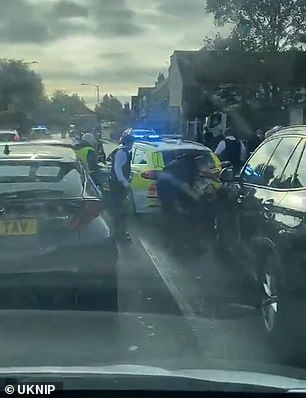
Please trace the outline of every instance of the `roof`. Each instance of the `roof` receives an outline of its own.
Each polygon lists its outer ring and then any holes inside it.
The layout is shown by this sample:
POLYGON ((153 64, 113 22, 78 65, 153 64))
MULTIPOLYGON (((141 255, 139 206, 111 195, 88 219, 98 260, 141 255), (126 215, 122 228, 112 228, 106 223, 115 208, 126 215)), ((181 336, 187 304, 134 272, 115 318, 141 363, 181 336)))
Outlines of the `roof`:
POLYGON ((40 145, 56 146, 59 146, 65 148, 73 148, 73 145, 70 143, 65 143, 64 141, 48 139, 42 140, 44 139, 41 139, 37 140, 21 141, 15 142, 15 141, 9 144, 10 145, 25 145, 29 146, 40 145))
POLYGON ((191 141, 182 140, 182 141, 171 139, 164 139, 164 140, 156 142, 136 142, 135 145, 146 146, 148 146, 154 148, 158 151, 165 151, 181 149, 184 149, 205 150, 212 152, 209 148, 195 142, 191 141))
POLYGON ((199 84, 195 77, 194 70, 194 64, 197 59, 199 55, 199 51, 198 50, 194 51, 185 51, 177 50, 173 52, 172 58, 176 58, 180 72, 183 82, 184 85, 191 86, 198 86, 199 84))
POLYGON ((265 133, 265 138, 268 138, 272 136, 278 135, 293 134, 306 135, 306 125, 296 125, 292 126, 289 126, 285 127, 277 126, 274 128, 270 130, 265 133))
POLYGON ((32 145, 29 143, 13 144, 14 145, 2 143, 0 145, 0 160, 8 160, 13 158, 17 160, 49 160, 65 162, 76 162, 76 157, 75 153, 72 148, 68 148, 61 146, 39 145, 32 145), (5 147, 9 148, 10 152, 7 156, 5 153, 5 147))
POLYGON ((154 101, 162 100, 169 95, 169 78, 166 78, 166 79, 154 88, 151 93, 151 99, 156 100, 154 101))
POLYGON ((155 88, 156 87, 139 87, 138 90, 138 97, 149 96, 151 93, 155 88))

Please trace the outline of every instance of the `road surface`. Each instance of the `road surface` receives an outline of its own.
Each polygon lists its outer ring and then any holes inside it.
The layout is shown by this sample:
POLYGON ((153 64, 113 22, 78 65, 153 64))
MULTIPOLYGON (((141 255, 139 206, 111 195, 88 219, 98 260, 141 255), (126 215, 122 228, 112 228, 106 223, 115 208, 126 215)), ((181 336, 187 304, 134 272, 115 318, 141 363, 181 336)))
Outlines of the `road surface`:
MULTIPOLYGON (((159 229, 159 216, 150 216, 131 220, 130 227, 133 238, 132 244, 120 246, 119 271, 119 314, 96 311, 80 311, 76 308, 59 308, 54 311, 32 304, 25 309, 24 298, 15 293, 12 301, 2 296, 0 315, 0 366, 79 365, 100 365, 121 363, 149 365, 167 368, 216 368, 262 370, 273 371, 274 364, 295 365, 285 349, 277 352, 268 343, 262 331, 254 287, 240 269, 218 262, 209 244, 204 254, 187 258, 173 256, 164 248, 159 229)), ((304 361, 298 364, 306 368, 304 361)), ((108 143, 107 151, 113 147, 108 143)), ((276 373, 282 372, 277 366, 276 373)))

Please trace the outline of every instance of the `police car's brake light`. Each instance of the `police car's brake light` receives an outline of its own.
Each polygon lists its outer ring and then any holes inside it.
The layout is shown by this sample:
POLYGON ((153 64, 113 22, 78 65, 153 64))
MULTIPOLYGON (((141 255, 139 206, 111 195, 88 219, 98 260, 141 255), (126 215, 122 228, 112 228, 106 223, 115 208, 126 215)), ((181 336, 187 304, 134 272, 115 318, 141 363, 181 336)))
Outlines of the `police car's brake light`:
POLYGON ((150 171, 146 171, 141 174, 142 178, 146 179, 155 180, 157 179, 160 172, 155 170, 148 170, 150 171))
POLYGON ((158 193, 157 188, 155 184, 153 184, 148 188, 147 197, 150 198, 156 198, 158 197, 158 193))
POLYGON ((98 201, 85 201, 83 205, 79 210, 77 214, 74 216, 70 224, 70 229, 74 230, 79 229, 87 225, 101 214, 102 210, 101 202, 97 200, 98 201))

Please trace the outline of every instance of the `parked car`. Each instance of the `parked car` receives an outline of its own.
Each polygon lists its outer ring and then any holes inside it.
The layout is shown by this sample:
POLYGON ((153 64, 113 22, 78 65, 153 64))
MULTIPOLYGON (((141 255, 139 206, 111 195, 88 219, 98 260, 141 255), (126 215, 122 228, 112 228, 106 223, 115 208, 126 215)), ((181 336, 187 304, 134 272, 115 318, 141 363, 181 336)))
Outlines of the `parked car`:
POLYGON ((218 247, 232 255, 236 262, 245 266, 254 280, 259 293, 258 298, 261 315, 262 324, 267 335, 275 341, 285 343, 294 339, 287 339, 301 330, 305 319, 306 301, 306 221, 306 126, 293 126, 276 131, 255 150, 242 169, 240 176, 234 181, 229 169, 225 170, 222 176, 223 180, 232 183, 230 189, 232 201, 227 203, 228 207, 219 217, 216 226, 218 247))
POLYGON ((0 145, 0 249, 1 253, 0 264, 0 287, 9 284, 18 287, 27 285, 34 289, 51 289, 52 294, 56 294, 57 289, 65 289, 65 295, 73 298, 77 294, 80 301, 86 303, 92 296, 100 308, 117 310, 117 248, 108 226, 101 213, 101 201, 100 194, 78 160, 73 150, 65 146, 42 144, 25 143, 0 145))
POLYGON ((44 126, 37 126, 32 128, 30 134, 30 139, 42 139, 47 137, 49 133, 48 129, 44 126))
POLYGON ((15 130, 0 130, 0 142, 16 142, 20 141, 20 137, 17 131, 15 130))

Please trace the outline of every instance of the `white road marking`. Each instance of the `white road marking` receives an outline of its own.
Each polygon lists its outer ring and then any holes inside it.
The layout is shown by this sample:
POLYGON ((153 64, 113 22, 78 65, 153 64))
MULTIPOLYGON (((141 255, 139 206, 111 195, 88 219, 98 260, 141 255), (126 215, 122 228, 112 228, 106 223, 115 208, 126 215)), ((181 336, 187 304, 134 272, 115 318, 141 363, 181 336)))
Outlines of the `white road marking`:
POLYGON ((200 349, 206 352, 207 350, 204 339, 200 332, 199 319, 194 312, 192 308, 188 302, 184 297, 170 277, 167 273, 160 268, 155 260, 154 255, 151 253, 149 244, 143 239, 138 237, 139 243, 145 252, 147 254, 158 273, 165 284, 176 303, 184 318, 188 324, 195 338, 200 349))
POLYGON ((141 245, 146 253, 149 257, 152 262, 158 273, 169 290, 171 294, 175 300, 180 310, 185 317, 190 318, 196 318, 196 315, 187 301, 169 276, 160 268, 155 260, 154 255, 151 253, 149 245, 142 238, 138 238, 141 245))

